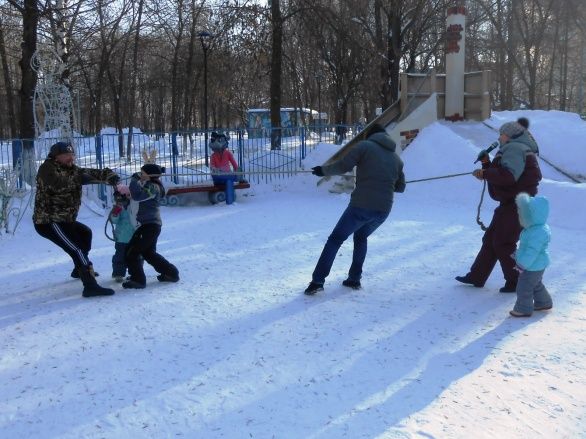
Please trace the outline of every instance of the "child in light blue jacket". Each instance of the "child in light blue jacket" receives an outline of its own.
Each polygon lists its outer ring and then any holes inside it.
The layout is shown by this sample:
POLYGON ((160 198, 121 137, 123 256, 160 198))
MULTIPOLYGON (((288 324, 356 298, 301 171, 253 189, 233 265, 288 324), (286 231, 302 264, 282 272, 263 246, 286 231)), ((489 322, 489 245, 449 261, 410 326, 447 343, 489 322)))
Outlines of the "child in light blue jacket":
POLYGON ((519 193, 515 199, 520 223, 523 228, 520 237, 518 248, 513 256, 516 262, 516 268, 520 273, 516 289, 517 299, 516 304, 509 314, 515 317, 529 317, 534 311, 547 310, 551 309, 553 305, 551 296, 543 284, 542 279, 545 268, 550 264, 550 259, 548 248, 551 236, 550 228, 546 223, 549 212, 549 202, 545 197, 539 196, 532 197, 526 193, 519 193))

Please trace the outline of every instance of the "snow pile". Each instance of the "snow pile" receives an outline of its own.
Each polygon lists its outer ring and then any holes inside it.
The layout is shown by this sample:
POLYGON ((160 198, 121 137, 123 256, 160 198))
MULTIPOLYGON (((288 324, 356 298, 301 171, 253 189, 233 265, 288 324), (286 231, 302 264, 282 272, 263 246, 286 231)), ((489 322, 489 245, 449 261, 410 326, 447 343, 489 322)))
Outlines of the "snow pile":
MULTIPOLYGON (((82 299, 80 282, 69 278, 72 262, 60 249, 34 232, 29 213, 15 236, 0 236, 0 284, 0 429, 2 437, 69 438, 253 437, 304 438, 465 438, 577 438, 586 432, 586 335, 583 312, 586 302, 586 239, 582 210, 586 203, 585 185, 572 184, 551 169, 539 189, 552 200, 552 262, 543 280, 553 296, 554 309, 526 319, 509 318, 515 295, 497 293, 504 282, 498 266, 482 290, 459 284, 452 277, 466 273, 480 245, 482 233, 474 221, 482 184, 471 175, 408 184, 405 194, 397 194, 391 216, 371 238, 360 292, 341 287, 352 257, 351 241, 341 248, 323 292, 311 298, 302 295, 324 243, 348 201, 348 194, 335 195, 315 183, 319 179, 309 173, 254 186, 233 205, 209 205, 205 199, 188 207, 162 207, 163 229, 157 249, 181 270, 178 284, 158 284, 153 270, 147 266, 147 289, 125 292, 109 278, 114 245, 103 236, 104 218, 83 207, 79 218, 94 230, 92 261, 100 273, 99 282, 117 289, 113 297, 82 299)), ((429 125, 402 154, 407 180, 473 171, 477 151, 494 141, 495 133, 480 123, 441 124, 429 125)), ((539 126, 560 124, 559 145, 569 144, 563 133, 576 133, 581 122, 552 112, 553 122, 532 111, 536 137, 541 135, 539 126)), ((303 162, 306 170, 326 161, 339 147, 320 143, 303 162)), ((579 149, 568 148, 569 159, 579 173, 586 174, 586 163, 579 149)), ((550 138, 539 137, 540 147, 557 161, 550 138)), ((485 196, 482 214, 485 223, 490 219, 494 203, 485 196)), ((492 116, 504 119, 517 118, 521 112, 492 116)))

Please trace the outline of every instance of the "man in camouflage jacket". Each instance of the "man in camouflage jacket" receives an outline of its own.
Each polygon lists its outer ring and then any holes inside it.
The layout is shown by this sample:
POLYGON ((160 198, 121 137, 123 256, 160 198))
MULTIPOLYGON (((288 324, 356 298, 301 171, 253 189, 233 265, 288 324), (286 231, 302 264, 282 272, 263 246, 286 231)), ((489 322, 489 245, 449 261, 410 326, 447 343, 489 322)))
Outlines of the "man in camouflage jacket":
POLYGON ((100 169, 81 168, 75 165, 75 157, 74 150, 71 144, 63 142, 58 142, 51 147, 48 157, 39 168, 36 179, 37 188, 36 193, 33 220, 36 231, 45 238, 50 240, 63 249, 72 259, 75 265, 72 277, 80 277, 84 285, 83 296, 88 297, 115 294, 112 289, 102 287, 97 284, 91 261, 88 256, 91 249, 92 235, 91 229, 85 225, 77 221, 77 217, 81 203, 82 191, 82 185, 96 183, 107 183, 115 186, 119 180, 117 174, 108 168, 100 169))

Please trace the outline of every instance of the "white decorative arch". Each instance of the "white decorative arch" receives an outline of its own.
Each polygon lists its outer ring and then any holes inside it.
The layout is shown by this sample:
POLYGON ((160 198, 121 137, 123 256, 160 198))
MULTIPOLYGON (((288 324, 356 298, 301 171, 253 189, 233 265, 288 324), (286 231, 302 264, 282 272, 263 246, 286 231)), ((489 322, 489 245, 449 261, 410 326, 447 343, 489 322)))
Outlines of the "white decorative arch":
POLYGON ((36 135, 38 139, 43 133, 56 130, 61 140, 73 143, 73 129, 72 124, 74 112, 70 91, 61 78, 66 67, 56 50, 48 45, 42 44, 37 49, 31 61, 31 65, 37 74, 38 80, 33 99, 36 135))

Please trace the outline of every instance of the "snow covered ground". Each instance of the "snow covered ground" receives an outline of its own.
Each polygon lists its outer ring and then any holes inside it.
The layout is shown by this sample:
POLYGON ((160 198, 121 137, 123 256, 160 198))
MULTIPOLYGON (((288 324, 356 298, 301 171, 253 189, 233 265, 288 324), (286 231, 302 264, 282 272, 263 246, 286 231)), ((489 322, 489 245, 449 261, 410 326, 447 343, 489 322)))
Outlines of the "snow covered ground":
MULTIPOLYGON (((232 205, 208 205, 205 195, 186 206, 162 208, 164 224, 158 250, 181 269, 179 284, 159 284, 152 269, 147 267, 147 289, 126 292, 110 279, 113 245, 103 234, 105 218, 84 207, 79 218, 94 229, 92 258, 102 284, 116 288, 114 297, 82 299, 80 282, 69 278, 72 263, 60 249, 34 233, 29 212, 14 236, 0 236, 0 434, 2 438, 525 438, 586 438, 586 256, 586 184, 576 184, 545 164, 540 192, 551 200, 552 260, 543 280, 554 298, 554 309, 522 320, 508 317, 516 296, 497 292, 504 282, 498 267, 482 290, 456 283, 454 276, 466 273, 479 247, 482 233, 475 221, 482 185, 472 175, 409 184, 405 193, 397 196, 390 218, 370 239, 362 291, 341 287, 352 253, 351 241, 343 245, 322 293, 310 298, 302 295, 326 239, 350 197, 332 194, 310 174, 252 187, 232 205)), ((471 171, 479 148, 488 146, 498 136, 483 123, 438 123, 425 128, 403 154, 407 181, 471 171)), ((556 112, 496 112, 487 124, 496 127, 521 115, 528 116, 544 157, 574 175, 586 176, 586 124, 573 114, 556 112)), ((325 161, 337 148, 323 143, 304 161, 307 168, 325 161)), ((480 217, 488 225, 495 203, 485 197, 480 217)))

